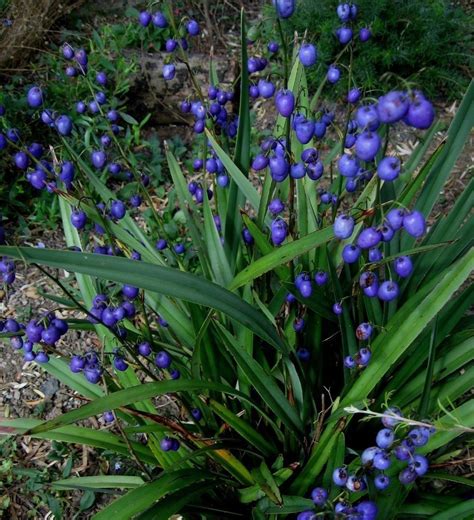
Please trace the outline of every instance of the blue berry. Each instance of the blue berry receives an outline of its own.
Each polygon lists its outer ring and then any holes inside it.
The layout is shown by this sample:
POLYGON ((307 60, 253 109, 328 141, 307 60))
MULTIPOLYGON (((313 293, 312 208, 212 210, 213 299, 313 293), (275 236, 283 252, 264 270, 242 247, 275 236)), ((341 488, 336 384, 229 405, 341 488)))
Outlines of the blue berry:
POLYGON ((404 215, 403 220, 403 226, 405 230, 411 235, 416 238, 418 238, 424 235, 426 231, 426 222, 424 217, 422 213, 416 210, 404 215))
POLYGON ((388 488, 390 484, 390 479, 387 475, 383 474, 378 474, 374 479, 374 484, 377 489, 381 491, 382 491, 388 488))
POLYGON ((314 488, 311 493, 311 498, 316 506, 323 506, 328 498, 328 493, 326 489, 320 487, 314 488))
POLYGON ((343 214, 337 216, 334 222, 334 234, 336 238, 341 239, 345 239, 349 238, 352 234, 354 229, 355 223, 354 219, 350 216, 343 214))
POLYGON ((169 368, 171 364, 172 360, 171 355, 164 351, 159 351, 161 352, 158 352, 155 358, 155 363, 158 368, 165 369, 169 368))
POLYGON ((345 466, 343 467, 336 468, 333 472, 332 477, 334 483, 338 486, 343 486, 347 483, 348 477, 347 469, 345 466))
POLYGON ((392 429, 386 428, 384 428, 377 433, 376 440, 376 444, 382 449, 386 449, 390 447, 393 443, 395 439, 395 435, 392 429))
POLYGON ((303 44, 299 51, 299 58, 304 67, 309 67, 315 64, 317 60, 317 51, 315 46, 311 44, 303 44))
POLYGON ((380 286, 377 294, 379 298, 384 301, 391 301, 398 297, 399 292, 399 288, 397 283, 393 281, 384 281, 380 286))

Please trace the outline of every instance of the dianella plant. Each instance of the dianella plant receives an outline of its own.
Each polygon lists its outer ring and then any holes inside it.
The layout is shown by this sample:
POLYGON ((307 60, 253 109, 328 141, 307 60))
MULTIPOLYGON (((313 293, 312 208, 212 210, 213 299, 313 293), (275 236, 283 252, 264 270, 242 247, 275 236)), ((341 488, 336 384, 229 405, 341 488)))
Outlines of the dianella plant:
POLYGON ((88 66, 88 52, 65 44, 61 52, 70 77, 89 86, 91 99, 56 112, 48 108, 48 86, 35 86, 26 94, 32 117, 42 121, 57 146, 31 149, 12 128, 0 134, 0 146, 37 189, 46 189, 59 200, 66 248, 56 250, 11 244, 0 246, 2 281, 14 291, 15 261, 40 268, 58 289, 52 299, 68 320, 52 313, 30 317, 24 324, 11 318, 1 322, 2 336, 29 362, 35 362, 89 402, 46 422, 26 418, 1 421, 2 429, 12 435, 28 435, 105 448, 129 459, 126 474, 68 478, 56 484, 65 489, 116 490, 118 497, 95 515, 94 519, 165 519, 175 514, 192 519, 312 519, 473 518, 474 504, 467 493, 470 482, 443 463, 464 457, 463 447, 474 426, 474 404, 469 394, 473 378, 473 322, 467 311, 474 300, 469 281, 473 263, 472 181, 444 214, 435 206, 469 135, 474 117, 474 85, 470 86, 446 134, 431 102, 412 84, 402 82, 387 93, 368 92, 351 80, 359 45, 370 45, 371 28, 358 25, 356 4, 340 4, 334 12, 335 35, 342 47, 336 63, 321 64, 316 42, 306 41, 303 33, 289 39, 283 26, 296 9, 295 0, 273 0, 275 15, 274 41, 259 41, 257 27, 248 27, 242 11, 241 68, 232 89, 220 87, 214 61, 209 62, 209 85, 198 84, 187 57, 201 31, 197 20, 177 19, 170 3, 138 14, 138 22, 148 31, 169 31, 162 77, 171 82, 184 70, 196 90, 179 105, 183 116, 194 126, 195 144, 190 161, 178 161, 165 141, 164 148, 173 186, 172 207, 164 208, 154 195, 150 165, 136 158, 141 126, 106 94, 113 80, 88 66), (96 335, 93 351, 79 342, 71 360, 61 353, 61 339, 72 328, 96 335), (259 135, 252 106, 257 102, 275 113, 274 127, 259 135), (398 156, 398 130, 410 131, 418 143, 409 156, 398 156), (337 81, 348 86, 339 106, 325 105, 324 94, 337 81), (320 66, 320 85, 315 93, 307 90, 306 69, 320 66), (83 421, 97 415, 108 428, 97 430, 83 421), (170 412, 157 399, 165 394, 174 404, 170 412))

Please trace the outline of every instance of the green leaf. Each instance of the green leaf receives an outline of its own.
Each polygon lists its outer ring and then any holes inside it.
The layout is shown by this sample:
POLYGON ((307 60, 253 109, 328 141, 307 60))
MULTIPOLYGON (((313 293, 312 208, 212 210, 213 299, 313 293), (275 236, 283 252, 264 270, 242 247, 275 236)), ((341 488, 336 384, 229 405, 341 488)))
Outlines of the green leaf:
POLYGON ((356 401, 364 400, 380 381, 387 372, 444 306, 469 276, 473 268, 474 254, 474 248, 470 252, 445 271, 433 282, 421 288, 411 299, 406 302, 388 322, 385 329, 379 334, 372 344, 373 355, 369 365, 355 382, 341 403, 341 407, 349 406, 356 401))
POLYGON ((225 421, 228 425, 257 449, 261 451, 266 456, 275 455, 277 450, 276 450, 275 446, 266 439, 247 422, 242 419, 231 411, 229 409, 213 399, 209 401, 210 408, 225 421))
POLYGON ((181 208, 186 216, 186 221, 188 225, 191 236, 198 255, 203 272, 206 277, 210 277, 211 270, 207 256, 205 254, 206 250, 205 245, 202 239, 202 232, 199 212, 190 194, 182 171, 174 155, 169 150, 166 146, 166 156, 169 168, 180 203, 181 208))
POLYGON ((342 420, 338 423, 331 423, 326 426, 321 436, 312 452, 310 457, 303 468, 290 487, 290 492, 301 495, 307 492, 311 485, 316 481, 329 459, 334 453, 335 446, 339 438, 338 434, 344 427, 346 421, 342 420))
POLYGON ((30 434, 41 433, 47 431, 85 419, 93 415, 98 415, 108 410, 113 410, 122 407, 128 406, 146 399, 169 393, 203 391, 208 390, 220 392, 238 397, 249 403, 262 413, 262 412, 250 398, 244 394, 228 386, 222 384, 202 381, 184 380, 168 380, 143 384, 133 387, 124 389, 99 398, 78 408, 53 419, 42 423, 32 429, 30 434))
POLYGON ((193 500, 198 499, 208 491, 211 491, 216 488, 214 483, 207 483, 202 483, 189 486, 175 493, 171 493, 161 500, 154 506, 138 516, 136 520, 155 520, 171 518, 175 513, 179 513, 183 508, 193 500))
POLYGON ((136 488, 112 503, 94 516, 92 520, 109 520, 112 518, 115 520, 129 520, 137 514, 146 510, 156 502, 170 493, 176 492, 185 488, 192 484, 205 480, 211 480, 217 478, 211 474, 197 469, 184 469, 171 472, 165 472, 155 481, 136 488))
POLYGON ((301 420, 297 414, 295 408, 291 406, 288 400, 276 383, 274 378, 267 373, 238 343, 221 324, 217 323, 216 324, 225 340, 225 346, 245 374, 252 385, 275 415, 293 432, 300 432, 304 429, 301 420))
MULTIPOLYGON (((82 444, 98 448, 115 452, 127 457, 130 455, 130 450, 125 441, 121 438, 107 431, 95 430, 89 428, 73 426, 66 426, 50 431, 42 433, 31 433, 31 430, 45 423, 35 419, 0 419, 0 432, 4 435, 23 435, 28 431, 34 438, 45 439, 76 444, 82 444)), ((130 441, 135 453, 144 463, 151 464, 156 464, 156 460, 149 448, 138 442, 130 441)))
POLYGON ((431 520, 466 520, 472 518, 474 515, 474 499, 468 499, 465 499, 458 504, 449 508, 430 517, 431 520))
MULTIPOLYGON (((242 171, 231 159, 217 142, 213 135, 206 129, 206 135, 210 142, 214 150, 233 180, 252 207, 257 211, 259 206, 260 196, 258 192, 242 171)), ((243 203, 241 208, 235 206, 231 207, 234 211, 238 211, 243 208, 243 203)), ((231 203, 231 201, 229 197, 229 207, 231 203)), ((226 217, 226 222, 227 220, 229 217, 226 217)), ((229 218, 235 218, 234 216, 229 218)))
POLYGON ((417 209, 427 218, 431 212, 435 203, 444 184, 451 173, 452 169, 464 147, 465 143, 471 132, 474 119, 474 80, 472 80, 460 106, 450 126, 448 132, 446 145, 430 171, 429 175, 416 204, 417 209))
MULTIPOLYGON (((227 191, 227 208, 223 224, 224 232, 224 243, 228 259, 234 269, 237 258, 237 254, 241 240, 241 222, 239 211, 245 204, 245 194, 242 190, 241 184, 248 186, 247 178, 250 165, 250 133, 249 87, 246 24, 244 10, 241 9, 241 51, 240 74, 240 85, 239 94, 240 98, 239 113, 239 121, 233 162, 219 146, 212 136, 211 143, 231 177, 230 187, 227 191)), ((206 135, 211 136, 206 129, 206 135)))
POLYGON ((120 475, 99 475, 97 476, 75 477, 60 480, 52 482, 51 486, 56 489, 98 489, 127 489, 136 488, 144 484, 144 480, 140 477, 120 475))
POLYGON ((31 263, 37 263, 70 271, 86 274, 108 280, 129 284, 144 289, 194 303, 209 307, 222 312, 251 330, 260 337, 278 349, 285 348, 284 343, 273 326, 263 314, 231 292, 207 280, 191 274, 167 267, 157 266, 141 261, 139 262, 123 258, 92 254, 33 248, 0 246, 0 253, 21 260, 31 263))
POLYGON ((229 289, 233 290, 249 283, 256 278, 280 266, 289 262, 295 258, 331 240, 334 236, 332 227, 326 227, 324 229, 311 233, 306 236, 277 248, 270 253, 258 259, 239 273, 232 282, 229 289))
POLYGON ((298 496, 282 496, 282 505, 275 505, 267 498, 260 500, 258 504, 258 508, 267 515, 275 515, 296 513, 315 508, 314 507, 314 503, 309 499, 298 496))
POLYGON ((444 480, 456 483, 465 486, 470 487, 474 487, 474 480, 468 478, 453 474, 445 472, 441 472, 433 471, 434 472, 429 472, 425 474, 423 478, 427 479, 431 482, 434 480, 444 480))
POLYGON ((228 285, 232 278, 232 274, 231 269, 226 257, 224 248, 215 224, 206 191, 204 189, 204 197, 203 204, 205 243, 208 253, 211 269, 214 275, 214 280, 220 285, 224 287, 228 285))
POLYGON ((119 113, 122 119, 127 123, 136 126, 134 125, 139 125, 139 122, 134 118, 128 114, 121 111, 119 111, 119 113))

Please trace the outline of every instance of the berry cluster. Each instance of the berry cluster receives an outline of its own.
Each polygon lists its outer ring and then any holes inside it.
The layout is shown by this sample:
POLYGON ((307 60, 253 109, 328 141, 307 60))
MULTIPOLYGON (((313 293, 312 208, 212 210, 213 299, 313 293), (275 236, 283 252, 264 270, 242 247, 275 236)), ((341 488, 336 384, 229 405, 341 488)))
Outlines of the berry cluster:
POLYGON ((67 332, 69 328, 66 321, 56 317, 55 312, 50 312, 38 319, 31 319, 27 324, 21 323, 14 319, 10 318, 4 321, 0 321, 0 332, 4 332, 14 334, 10 339, 10 344, 14 349, 23 351, 25 361, 35 361, 39 363, 47 363, 49 360, 49 356, 43 349, 50 349, 54 348, 56 344, 67 332), (41 349, 34 350, 36 344, 40 345, 41 349))
MULTIPOLYGON (((426 223, 422 214, 416 210, 409 212, 403 209, 393 208, 386 214, 383 224, 378 227, 371 226, 363 228, 356 240, 356 244, 345 244, 342 254, 342 259, 349 264, 357 262, 363 253, 366 253, 368 262, 375 264, 383 259, 383 253, 379 248, 380 244, 390 242, 396 235, 397 231, 403 229, 410 235, 416 238, 423 236, 426 231, 426 223)), ((399 289, 397 282, 390 279, 379 283, 379 278, 375 270, 367 270, 362 272, 359 278, 359 285, 366 297, 377 297, 383 301, 390 301, 398 297, 399 289)), ((351 237, 355 227, 355 218, 346 214, 339 214, 335 219, 333 228, 336 238, 343 240, 351 237)), ((410 257, 404 255, 395 259, 392 264, 395 273, 401 278, 407 278, 414 268, 410 257)))
MULTIPOLYGON (((314 488, 311 493, 311 498, 317 508, 321 509, 325 512, 335 514, 337 518, 354 518, 368 520, 373 520, 377 517, 378 509, 375 502, 365 500, 354 503, 354 499, 346 500, 344 495, 350 495, 367 490, 370 480, 378 491, 383 492, 390 487, 391 479, 387 472, 394 461, 407 463, 406 467, 399 471, 399 481, 404 485, 409 485, 428 471, 429 463, 425 456, 415 453, 417 448, 425 445, 434 431, 431 427, 423 426, 412 428, 405 434, 406 426, 401 426, 398 417, 402 417, 401 411, 394 407, 389 409, 382 419, 383 429, 379 430, 376 436, 376 446, 369 447, 362 452, 359 458, 354 460, 349 466, 343 466, 334 469, 332 476, 333 483, 344 490, 333 504, 329 499, 329 493, 325 488, 319 487, 314 488)), ((304 511, 297 516, 297 520, 311 520, 321 517, 321 513, 313 511, 304 511)))
MULTIPOLYGON (((376 434, 376 446, 365 449, 360 456, 360 465, 351 475, 347 466, 336 468, 333 473, 333 481, 337 486, 346 487, 350 492, 366 490, 368 477, 372 479, 377 490, 383 491, 390 486, 390 477, 385 473, 394 461, 406 462, 407 466, 400 471, 398 476, 401 483, 405 485, 413 483, 417 478, 422 476, 428 471, 429 463, 425 456, 416 453, 416 449, 425 445, 434 431, 431 427, 421 426, 410 429, 407 434, 405 426, 395 429, 400 422, 397 417, 403 417, 401 411, 397 408, 389 408, 388 413, 382 419, 383 428, 376 434)), ((356 468, 356 464, 351 464, 350 469, 356 468)))
POLYGON ((207 103, 200 100, 194 101, 183 100, 180 105, 181 112, 185 114, 191 114, 194 118, 193 130, 197 134, 203 133, 206 126, 206 119, 210 123, 221 129, 229 138, 233 138, 237 135, 238 118, 226 109, 226 104, 233 101, 234 97, 233 92, 223 90, 211 85, 208 90, 207 103))

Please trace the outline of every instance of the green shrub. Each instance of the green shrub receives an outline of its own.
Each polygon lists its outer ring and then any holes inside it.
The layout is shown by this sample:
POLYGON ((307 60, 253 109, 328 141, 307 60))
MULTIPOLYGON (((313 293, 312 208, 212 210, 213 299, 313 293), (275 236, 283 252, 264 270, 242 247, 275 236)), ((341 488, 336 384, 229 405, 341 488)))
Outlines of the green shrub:
MULTIPOLYGON (((194 100, 182 112, 194 112, 197 137, 190 161, 177 160, 180 144, 163 143, 174 188, 165 206, 152 184, 141 177, 148 165, 134 156, 143 126, 123 111, 123 127, 117 135, 102 112, 88 119, 77 117, 71 135, 60 138, 53 160, 74 162, 76 179, 52 193, 59 201, 67 251, 10 245, 0 247, 0 275, 7 285, 14 283, 14 259, 36 265, 64 294, 50 297, 70 318, 63 320, 48 312, 22 324, 11 318, 1 322, 2 338, 90 402, 48 421, 17 419, 0 421, 6 433, 81 443, 129 457, 124 473, 65 478, 51 485, 93 493, 113 489, 128 491, 96 514, 94 520, 166 519, 177 513, 193 519, 274 519, 302 513, 297 519, 348 518, 389 520, 431 515, 435 518, 470 518, 474 507, 465 494, 471 484, 466 477, 448 473, 438 466, 459 457, 461 445, 474 426, 474 402, 469 393, 472 386, 472 287, 466 286, 474 265, 472 233, 472 186, 467 187, 449 212, 425 226, 469 135, 474 115, 474 82, 469 88, 442 144, 431 146, 442 124, 435 120, 431 103, 416 92, 393 92, 374 108, 379 127, 370 132, 352 125, 359 168, 347 179, 340 165, 354 108, 345 104, 344 115, 323 113, 328 135, 303 141, 298 132, 302 112, 313 122, 323 103, 307 84, 305 70, 288 39, 273 63, 285 71, 278 94, 297 99, 297 109, 277 117, 271 140, 258 144, 250 100, 246 29, 242 13, 240 94, 238 122, 230 111, 211 117, 214 97, 227 105, 227 92, 197 87, 194 100), (379 169, 383 159, 396 154, 390 126, 405 120, 420 140, 393 180, 386 180, 379 169), (119 162, 133 177, 109 179, 107 164, 94 164, 90 155, 103 132, 111 137, 107 160, 119 162), (68 327, 96 334, 92 349, 78 341, 76 356, 70 360, 61 350, 60 337, 67 333, 68 327), (74 424, 94 416, 111 427, 98 429, 74 424), (428 107, 429 120, 421 125, 410 117, 421 107, 428 107), (359 143, 378 142, 371 158, 361 154, 359 143), (253 164, 253 150, 272 160, 269 167, 253 164), (362 249, 352 263, 342 251, 355 245, 362 249), (129 201, 130 188, 144 203, 115 209, 129 201), (392 479, 388 490, 374 484, 380 475, 392 479), (173 405, 165 412, 159 398, 166 394, 173 405), (286 161, 283 175, 275 171, 274 162, 286 161), (404 273, 396 266, 399 259, 413 267, 404 273), (324 165, 324 175, 312 175, 314 164, 324 165), (277 197, 284 206, 277 211, 269 204, 277 197), (361 243, 367 232, 378 246, 361 243), (341 237, 340 222, 353 223, 341 237), (382 451, 366 450, 376 439, 382 451), (383 123, 383 115, 399 115, 383 123)), ((180 31, 169 3, 166 14, 170 23, 180 31)), ((187 63, 187 54, 180 47, 177 58, 187 63)), ((209 86, 218 86, 211 66, 209 86)), ((83 79, 92 86, 93 69, 83 79)), ((17 149, 8 142, 6 155, 17 149)))
MULTIPOLYGON (((370 26, 373 34, 370 44, 358 47, 354 55, 353 73, 356 84, 377 92, 408 80, 433 98, 451 99, 460 97, 466 89, 472 73, 473 40, 472 36, 473 16, 445 0, 361 0, 356 2, 359 8, 359 18, 353 29, 357 38, 359 27, 370 26)), ((326 71, 326 66, 333 61, 341 47, 335 36, 334 14, 337 2, 326 0, 318 1, 302 0, 288 25, 288 35, 296 30, 301 35, 307 30, 307 40, 316 43, 320 54, 321 67, 307 75, 312 86, 317 85, 326 71)), ((343 86, 335 90, 336 95, 344 93, 343 86)))

